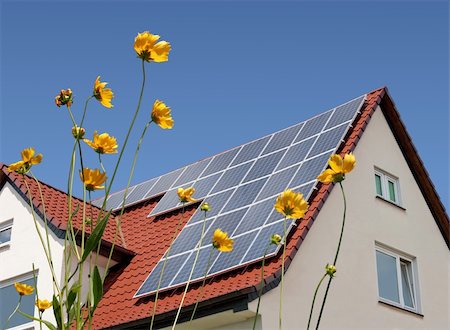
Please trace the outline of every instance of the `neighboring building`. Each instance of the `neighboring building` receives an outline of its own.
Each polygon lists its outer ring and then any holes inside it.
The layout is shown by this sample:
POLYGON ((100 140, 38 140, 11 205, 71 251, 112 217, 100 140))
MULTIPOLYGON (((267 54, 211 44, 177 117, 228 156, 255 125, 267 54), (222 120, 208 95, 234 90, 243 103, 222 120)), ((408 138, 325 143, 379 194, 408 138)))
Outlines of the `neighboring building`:
MULTIPOLYGON (((283 316, 283 329, 305 328, 314 289, 324 270, 325 263, 332 262, 341 225, 342 199, 340 190, 313 180, 326 166, 326 161, 332 152, 356 154, 357 166, 344 182, 348 205, 346 227, 335 279, 332 285, 321 325, 321 329, 449 329, 449 219, 386 89, 381 88, 297 125, 132 187, 128 194, 122 224, 124 240, 115 250, 113 266, 105 283, 105 294, 95 314, 94 325, 95 329, 147 329, 152 311, 156 286, 164 256, 181 221, 182 229, 170 252, 156 311, 155 328, 171 327, 181 299, 203 225, 201 212, 197 210, 202 200, 210 202, 212 209, 202 249, 177 327, 184 329, 199 296, 200 305, 190 329, 251 329, 255 315, 261 272, 261 258, 270 234, 282 234, 284 222, 272 209, 276 196, 287 187, 302 191, 309 200, 310 206, 304 218, 288 226, 283 316), (211 232, 218 227, 233 233, 236 248, 229 254, 210 253, 211 232), (199 201, 182 208, 177 199, 175 188, 191 184, 196 187, 199 201), (211 264, 205 287, 200 286, 207 264, 211 264)), ((25 185, 19 175, 8 173, 4 166, 0 175, 0 328, 14 297, 11 284, 16 280, 32 283, 31 263, 38 271, 39 296, 52 294, 51 278, 30 211, 25 185)), ((277 329, 281 264, 281 252, 272 247, 265 265, 264 291, 257 325, 257 329, 277 329)), ((50 241, 57 277, 62 274, 67 195, 43 183, 46 212, 51 229, 50 241)), ((34 208, 38 212, 37 226, 42 232, 44 220, 36 183, 27 177, 32 192, 34 208)), ((114 221, 110 221, 103 242, 102 254, 106 255, 115 230, 114 221)), ((122 197, 119 191, 107 200, 108 209, 120 210, 122 197)), ((22 329, 31 328, 32 322, 22 325, 19 317, 12 326, 22 329)), ((29 297, 25 308, 33 312, 33 297, 29 297)), ((77 217, 75 224, 79 226, 81 219, 77 217)), ((105 267, 104 258, 99 265, 105 267)), ((74 204, 82 203, 74 198, 74 204)))

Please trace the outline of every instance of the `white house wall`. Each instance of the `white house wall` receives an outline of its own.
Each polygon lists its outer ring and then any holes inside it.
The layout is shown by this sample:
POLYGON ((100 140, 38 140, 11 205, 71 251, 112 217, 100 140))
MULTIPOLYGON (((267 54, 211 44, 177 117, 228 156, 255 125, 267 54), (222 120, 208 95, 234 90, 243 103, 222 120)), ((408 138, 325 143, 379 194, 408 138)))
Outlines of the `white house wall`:
MULTIPOLYGON (((336 278, 332 283, 321 324, 321 329, 449 329, 449 250, 430 212, 380 109, 377 109, 354 152, 357 162, 355 170, 347 176, 344 185, 348 201, 347 221, 337 268, 336 278), (416 257, 417 262, 421 309, 417 314, 378 302, 378 291, 375 246, 375 241, 416 257), (399 177, 403 209, 375 197, 374 166, 399 177)), ((322 209, 286 274, 283 307, 283 329, 306 329, 313 292, 324 271, 325 263, 332 263, 339 235, 342 218, 342 199, 339 186, 335 186, 322 209)), ((260 309, 263 330, 278 329, 279 286, 264 295, 260 309)), ((313 322, 314 329, 325 286, 324 284, 318 296, 313 322)), ((256 311, 256 299, 248 306, 251 311, 256 311)))

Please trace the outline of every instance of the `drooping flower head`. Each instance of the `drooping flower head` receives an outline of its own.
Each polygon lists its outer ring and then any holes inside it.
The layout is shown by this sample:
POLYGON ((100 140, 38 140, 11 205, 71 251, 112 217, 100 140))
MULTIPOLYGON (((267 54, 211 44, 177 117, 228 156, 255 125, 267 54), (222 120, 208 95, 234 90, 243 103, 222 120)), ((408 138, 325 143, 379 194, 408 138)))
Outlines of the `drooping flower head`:
POLYGON ((209 203, 205 202, 201 205, 201 208, 200 206, 201 211, 208 212, 210 211, 210 207, 209 203))
POLYGON ((134 48, 139 58, 140 58, 148 62, 163 62, 168 61, 168 55, 171 49, 171 44, 165 41, 161 41, 157 42, 161 36, 157 35, 154 35, 146 31, 141 33, 140 33, 135 37, 134 48))
POLYGON ((49 301, 44 299, 44 300, 37 299, 36 303, 35 304, 36 306, 42 314, 46 309, 47 309, 51 307, 52 306, 52 302, 49 301))
POLYGON ((193 202, 197 201, 191 196, 195 193, 195 188, 191 187, 190 187, 186 189, 180 188, 178 188, 177 194, 178 194, 180 201, 180 202, 185 203, 189 202, 193 202))
POLYGON ((68 107, 70 107, 72 105, 73 101, 73 97, 71 89, 64 90, 62 89, 59 94, 55 97, 55 104, 59 107, 65 105, 68 107))
POLYGON ((97 153, 102 154, 110 154, 117 153, 117 147, 118 149, 117 141, 115 137, 111 136, 107 133, 103 133, 99 135, 98 136, 97 131, 94 131, 93 139, 92 141, 88 139, 84 139, 82 140, 97 152, 97 153))
POLYGON ((75 126, 72 129, 72 133, 73 137, 77 140, 83 139, 85 133, 85 129, 81 127, 75 126))
POLYGON ((110 108, 114 107, 111 103, 111 101, 114 96, 114 95, 111 89, 104 87, 109 83, 105 82, 101 82, 100 80, 100 76, 98 76, 95 81, 94 86, 94 90, 93 94, 96 99, 105 107, 110 108))
POLYGON ((233 243, 234 243, 233 239, 229 238, 227 233, 222 231, 221 229, 216 229, 213 235, 212 243, 214 248, 222 252, 231 252, 233 249, 233 243))
POLYGON ((340 155, 336 154, 331 155, 328 163, 330 168, 323 171, 316 179, 323 183, 340 182, 345 179, 345 174, 351 172, 355 166, 356 160, 353 154, 349 153, 350 154, 345 154, 343 159, 340 155))
POLYGON ((106 173, 102 172, 98 169, 96 169, 92 170, 88 168, 84 168, 82 173, 80 170, 80 177, 81 181, 85 184, 86 190, 90 191, 104 189, 104 186, 101 185, 106 181, 107 177, 106 178, 106 173))
POLYGON ((43 157, 42 154, 39 154, 35 156, 34 157, 35 151, 32 147, 22 150, 21 155, 22 160, 12 164, 7 168, 9 172, 16 172, 20 174, 23 174, 29 171, 33 165, 39 164, 42 160, 43 157))
POLYGON ((159 100, 155 100, 152 110, 151 117, 152 121, 156 123, 158 125, 163 129, 172 129, 174 123, 173 119, 171 115, 171 110, 166 104, 159 100))
POLYGON ((15 281, 14 286, 16 290, 21 296, 25 295, 29 295, 33 293, 34 289, 32 286, 23 283, 17 282, 16 283, 15 281))
POLYGON ((277 211, 287 218, 296 219, 303 217, 306 212, 308 208, 308 203, 304 199, 302 193, 297 193, 293 191, 288 189, 279 195, 274 206, 277 211))
POLYGON ((277 234, 274 234, 271 236, 270 243, 274 245, 279 245, 281 243, 282 239, 282 237, 281 236, 277 234))

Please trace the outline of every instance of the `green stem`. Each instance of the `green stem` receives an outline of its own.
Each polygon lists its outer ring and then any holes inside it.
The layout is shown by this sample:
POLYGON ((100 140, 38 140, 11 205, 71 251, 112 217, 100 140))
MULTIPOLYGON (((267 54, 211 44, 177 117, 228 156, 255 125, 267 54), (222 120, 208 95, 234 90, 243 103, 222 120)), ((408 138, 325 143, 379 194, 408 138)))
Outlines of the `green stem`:
POLYGON ((314 306, 316 297, 319 289, 324 279, 326 278, 327 274, 325 273, 320 280, 315 290, 311 306, 309 317, 308 321, 307 328, 309 330, 310 325, 312 317, 313 311, 314 306))
POLYGON ((175 318, 172 328, 172 330, 174 330, 180 314, 182 306, 183 306, 184 300, 187 293, 188 289, 198 258, 202 244, 203 238, 205 232, 206 224, 206 216, 207 212, 205 210, 204 215, 202 230, 198 248, 197 249, 195 257, 192 268, 191 269, 188 280, 186 284, 184 292, 175 318))
MULTIPOLYGON (((344 206, 343 214, 343 218, 341 230, 337 248, 334 260, 333 265, 336 266, 340 250, 342 240, 344 231, 346 216, 346 209, 347 207, 346 198, 343 186, 341 182, 339 182, 342 194, 344 206)), ((321 307, 317 323, 316 325, 316 329, 320 328, 319 327, 322 315, 325 305, 327 298, 328 293, 333 277, 334 276, 330 276, 325 293, 321 307)))
POLYGON ((257 329, 256 328, 257 317, 258 317, 261 299, 262 294, 264 286, 264 271, 266 255, 271 244, 271 242, 270 241, 266 248, 264 254, 261 266, 261 275, 260 288, 258 292, 258 299, 256 312, 253 325, 253 330, 257 329))
POLYGON ((76 124, 76 122, 72 113, 71 110, 70 106, 67 107, 72 123, 74 127, 78 126, 76 124))
POLYGON ((80 127, 82 127, 84 122, 85 117, 87 109, 88 103, 94 96, 95 95, 90 95, 92 96, 88 97, 85 103, 85 104, 82 117, 80 124, 80 127))
POLYGON ((216 248, 212 247, 209 255, 207 265, 205 271, 205 272, 201 286, 201 290, 195 304, 190 320, 188 326, 188 330, 190 329, 191 324, 193 320, 200 301, 203 297, 204 285, 205 287, 206 279, 209 271, 210 265, 211 267, 212 256, 215 249, 216 248))
POLYGON ((286 243, 287 239, 286 234, 286 220, 287 222, 286 216, 283 222, 284 226, 283 231, 284 229, 283 242, 282 265, 281 272, 280 296, 279 311, 279 330, 283 329, 282 328, 282 318, 283 298, 284 278, 285 261, 286 247, 286 243))
POLYGON ((5 323, 5 325, 3 329, 7 329, 8 327, 9 322, 10 320, 18 310, 20 306, 22 297, 22 295, 19 296, 19 301, 17 305, 11 314, 10 314, 5 323))

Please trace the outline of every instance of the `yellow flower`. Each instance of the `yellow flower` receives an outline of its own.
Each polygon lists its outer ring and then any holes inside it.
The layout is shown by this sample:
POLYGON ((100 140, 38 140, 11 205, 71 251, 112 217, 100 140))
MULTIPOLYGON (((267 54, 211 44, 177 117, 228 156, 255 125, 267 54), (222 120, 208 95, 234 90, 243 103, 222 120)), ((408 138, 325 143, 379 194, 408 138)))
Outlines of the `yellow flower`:
POLYGON ((188 189, 178 188, 178 189, 177 193, 180 199, 180 202, 184 203, 189 202, 193 202, 197 201, 195 199, 191 197, 195 192, 195 188, 191 187, 187 188, 188 189))
POLYGON ((59 94, 55 97, 55 104, 59 107, 63 105, 65 105, 68 107, 70 107, 71 106, 73 101, 73 97, 71 89, 66 89, 68 90, 61 90, 59 94))
POLYGON ((323 183, 340 182, 345 179, 345 174, 351 172, 355 166, 356 160, 353 154, 349 153, 350 154, 345 154, 343 159, 340 155, 335 154, 330 156, 328 163, 330 168, 323 171, 316 179, 323 183))
POLYGON ((104 106, 108 108, 112 108, 113 106, 111 103, 111 101, 114 96, 113 91, 109 88, 105 88, 105 86, 109 83, 105 82, 100 82, 100 76, 98 76, 95 81, 94 86, 94 97, 104 106))
POLYGON ((117 141, 115 137, 111 136, 107 133, 103 133, 99 135, 97 133, 95 130, 93 138, 93 141, 92 141, 88 139, 84 139, 82 140, 97 152, 97 153, 102 154, 108 154, 117 153, 117 147, 118 149, 117 141))
POLYGON ((277 234, 274 234, 271 236, 270 243, 274 245, 279 245, 281 242, 282 238, 281 236, 277 234))
POLYGON ((153 121, 163 129, 170 129, 173 127, 174 123, 173 119, 171 115, 171 109, 167 106, 162 101, 156 100, 154 103, 151 115, 152 121, 153 121))
POLYGON ((12 164, 8 167, 8 172, 12 172, 14 171, 18 173, 23 174, 29 171, 33 165, 39 164, 42 160, 43 157, 42 154, 37 154, 39 155, 34 156, 35 152, 34 148, 25 148, 21 153, 21 156, 22 160, 12 164))
POLYGON ((207 212, 210 211, 210 207, 209 203, 205 202, 201 205, 201 208, 200 206, 201 211, 207 212))
POLYGON ((134 44, 134 48, 139 58, 140 58, 148 62, 152 61, 157 62, 163 62, 168 61, 168 55, 171 49, 171 44, 165 41, 161 41, 157 42, 161 36, 157 35, 154 35, 147 31, 140 33, 136 36, 134 44))
POLYGON ((38 306, 39 311, 42 313, 47 309, 51 307, 53 303, 47 300, 43 300, 37 299, 36 303, 35 304, 37 308, 38 306))
POLYGON ((296 219, 303 217, 306 212, 308 208, 308 203, 303 199, 303 195, 301 193, 297 193, 291 190, 287 190, 282 193, 278 197, 274 206, 277 211, 287 218, 296 219))
POLYGON ((16 283, 15 281, 14 286, 16 290, 21 296, 25 295, 29 295, 33 293, 34 289, 32 286, 23 283, 17 282, 16 283))
POLYGON ((227 233, 222 231, 221 229, 216 229, 213 235, 212 243, 214 248, 222 252, 231 252, 233 249, 233 245, 234 241, 230 238, 229 238, 227 233))
POLYGON ((104 189, 104 186, 100 186, 107 180, 106 173, 102 172, 101 173, 99 169, 96 169, 92 170, 88 168, 84 168, 82 173, 80 170, 80 178, 84 184, 87 190, 91 191, 95 190, 104 189))
POLYGON ((76 140, 83 139, 85 133, 85 129, 81 127, 75 126, 72 129, 72 134, 73 136, 76 140))
POLYGON ((327 264, 325 268, 326 272, 330 277, 334 277, 334 273, 335 274, 337 270, 335 266, 333 265, 327 264))

